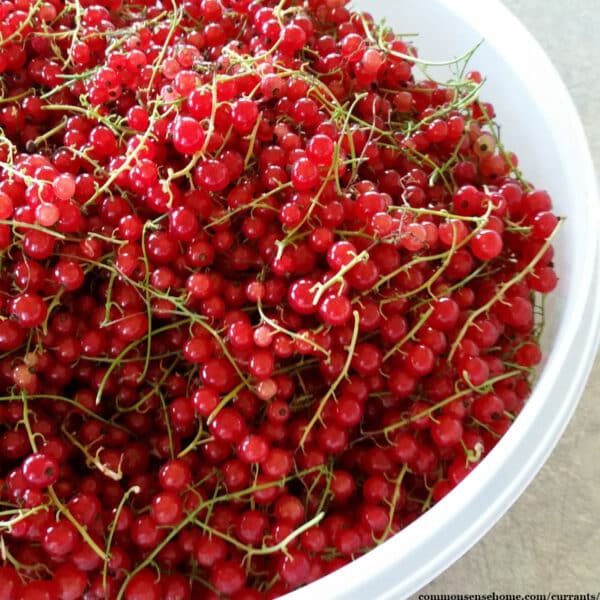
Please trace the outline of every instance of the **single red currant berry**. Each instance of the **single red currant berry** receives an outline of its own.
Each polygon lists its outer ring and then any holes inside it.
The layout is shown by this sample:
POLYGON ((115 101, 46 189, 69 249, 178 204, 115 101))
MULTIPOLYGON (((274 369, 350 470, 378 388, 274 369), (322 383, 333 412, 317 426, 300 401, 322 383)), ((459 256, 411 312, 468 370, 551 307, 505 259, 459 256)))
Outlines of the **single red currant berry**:
POLYGON ((78 540, 78 532, 68 520, 64 519, 46 528, 42 542, 42 546, 47 553, 51 556, 63 556, 71 553, 74 549, 78 540))
POLYGON ((482 229, 471 239, 470 246, 471 250, 475 257, 484 261, 495 259, 502 251, 503 247, 503 242, 501 234, 494 230, 490 229, 482 229))
POLYGON ((219 411, 209 425, 210 432, 219 440, 225 441, 229 443, 238 443, 246 434, 247 426, 241 414, 235 409, 227 407, 219 411))
POLYGON ((160 600, 161 596, 161 589, 160 580, 155 571, 150 568, 144 568, 136 573, 129 581, 125 589, 124 596, 124 600, 160 600))
POLYGON ((505 408, 502 400, 497 394, 488 393, 476 398, 471 408, 471 412, 474 418, 487 425, 491 424, 502 417, 505 408))
POLYGON ((344 325, 349 319, 352 313, 352 306, 350 301, 347 297, 334 294, 329 294, 319 303, 319 316, 321 317, 322 321, 329 325, 336 326, 344 325))
POLYGON ((229 597, 242 590, 246 583, 246 573, 243 567, 238 562, 230 561, 222 561, 214 566, 211 571, 210 580, 211 585, 220 593, 229 597))
POLYGON ((306 158, 300 158, 292 164, 291 173, 291 180, 295 188, 299 191, 308 191, 314 188, 319 181, 320 177, 318 167, 310 159, 305 157, 306 158))
POLYGON ((313 280, 304 278, 295 281, 289 286, 287 294, 288 303, 293 310, 302 315, 309 315, 317 312, 317 304, 314 299, 317 291, 317 283, 313 280))
POLYGON ((22 468, 24 476, 31 485, 42 488, 51 485, 57 481, 59 476, 59 467, 58 463, 54 457, 41 453, 36 453, 29 456, 24 462, 22 468))
POLYGON ((205 133, 202 127, 198 121, 191 117, 181 116, 177 116, 173 122, 172 129, 172 139, 173 145, 178 152, 189 155, 198 152, 203 148, 205 140, 205 133))
POLYGON ((434 421, 430 427, 431 436, 435 444, 439 447, 450 447, 456 445, 462 439, 463 429, 461 421, 449 415, 441 415, 438 419, 434 421))
POLYGON ((158 525, 173 525, 179 522, 183 513, 183 502, 180 496, 174 492, 166 491, 156 495, 152 502, 152 517, 158 525))
POLYGON ((303 551, 289 549, 287 554, 281 558, 279 565, 278 572, 283 581, 293 588, 299 587, 309 581, 311 570, 310 561, 307 555, 303 551))
POLYGON ((326 167, 330 166, 333 160, 335 147, 333 140, 329 136, 322 134, 316 134, 308 142, 306 148, 306 152, 309 159, 319 166, 326 167))
POLYGON ((192 482, 192 477, 190 467, 188 463, 181 459, 173 459, 162 466, 159 472, 159 482, 162 488, 167 491, 180 492, 186 489, 192 482))
POLYGON ((14 298, 11 304, 11 311, 21 326, 28 329, 36 327, 42 324, 46 318, 47 314, 47 307, 42 297, 37 294, 31 293, 26 293, 18 295, 14 298))

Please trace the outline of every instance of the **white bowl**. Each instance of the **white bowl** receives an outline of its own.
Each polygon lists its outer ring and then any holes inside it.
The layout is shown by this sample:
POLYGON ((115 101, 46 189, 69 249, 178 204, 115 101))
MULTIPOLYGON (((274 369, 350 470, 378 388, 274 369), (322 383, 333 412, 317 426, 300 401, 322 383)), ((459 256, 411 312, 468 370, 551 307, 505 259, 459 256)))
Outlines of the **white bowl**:
POLYGON ((545 53, 517 19, 497 0, 400 0, 355 0, 356 7, 370 12, 378 20, 383 19, 396 33, 419 33, 415 42, 422 58, 436 61, 458 57, 482 39, 486 40, 470 63, 488 77, 481 98, 494 102, 504 144, 517 153, 526 178, 551 192, 557 213, 568 217, 555 244, 559 286, 547 303, 547 325, 543 343, 547 355, 532 396, 513 426, 477 469, 442 501, 393 538, 342 569, 288 595, 286 600, 401 599, 415 592, 458 559, 498 521, 529 484, 551 453, 574 411, 590 371, 600 336, 600 214, 595 174, 583 129, 568 91, 545 53))

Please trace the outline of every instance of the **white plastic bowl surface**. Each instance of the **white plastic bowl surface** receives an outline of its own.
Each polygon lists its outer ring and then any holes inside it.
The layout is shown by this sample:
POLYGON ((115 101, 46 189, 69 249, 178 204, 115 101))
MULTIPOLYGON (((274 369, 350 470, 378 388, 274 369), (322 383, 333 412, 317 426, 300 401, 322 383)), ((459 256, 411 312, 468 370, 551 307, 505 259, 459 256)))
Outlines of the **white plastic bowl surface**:
MULTIPOLYGON (((286 600, 399 600, 415 592, 458 559, 490 529, 517 499, 545 462, 563 432, 577 404, 590 371, 600 335, 600 215, 596 178, 583 128, 566 87, 544 52, 520 23, 498 0, 355 0, 355 6, 386 22, 396 33, 419 33, 415 43, 422 59, 438 61, 460 56, 482 39, 486 40, 469 63, 488 77, 481 98, 494 102, 504 144, 518 154, 525 177, 552 193, 556 212, 568 217, 555 244, 559 286, 547 303, 546 330, 543 342, 547 356, 531 397, 513 426, 477 469, 442 501, 393 538, 342 569, 288 595, 286 600)), ((443 71, 431 73, 444 80, 443 71)))

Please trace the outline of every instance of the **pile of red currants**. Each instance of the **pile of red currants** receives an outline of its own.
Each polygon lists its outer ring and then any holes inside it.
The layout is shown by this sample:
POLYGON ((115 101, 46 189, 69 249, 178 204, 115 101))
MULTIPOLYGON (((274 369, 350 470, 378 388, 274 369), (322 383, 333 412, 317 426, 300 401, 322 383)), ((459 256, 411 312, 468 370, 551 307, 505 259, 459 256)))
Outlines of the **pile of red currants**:
POLYGON ((455 79, 444 84, 428 76, 413 44, 335 0, 1 0, 0 19, 0 598, 6 600, 99 600, 272 599, 328 574, 396 534, 459 484, 509 428, 530 393, 543 322, 543 296, 556 287, 552 241, 560 225, 547 192, 535 188, 519 173, 517 157, 502 146, 492 105, 478 100, 483 76, 467 68, 470 53, 454 61, 455 79))

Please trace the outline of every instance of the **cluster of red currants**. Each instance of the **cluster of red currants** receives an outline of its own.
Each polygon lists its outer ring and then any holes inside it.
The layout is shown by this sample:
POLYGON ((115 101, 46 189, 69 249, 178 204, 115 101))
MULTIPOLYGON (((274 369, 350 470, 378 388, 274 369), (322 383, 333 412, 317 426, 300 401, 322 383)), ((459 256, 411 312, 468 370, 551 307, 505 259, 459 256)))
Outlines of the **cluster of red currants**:
MULTIPOLYGON (((413 73, 421 62, 414 46, 336 0, 1 0, 0 5, 0 556, 0 598, 8 600, 99 600, 272 599, 334 571, 400 531, 455 487, 485 456, 508 429, 530 393, 531 373, 541 359, 542 296, 556 287, 552 243, 559 226, 548 192, 531 187, 499 140, 493 105, 478 101, 482 77, 474 71, 446 86, 413 73)), ((457 60, 457 72, 466 72, 467 56, 457 60)))

